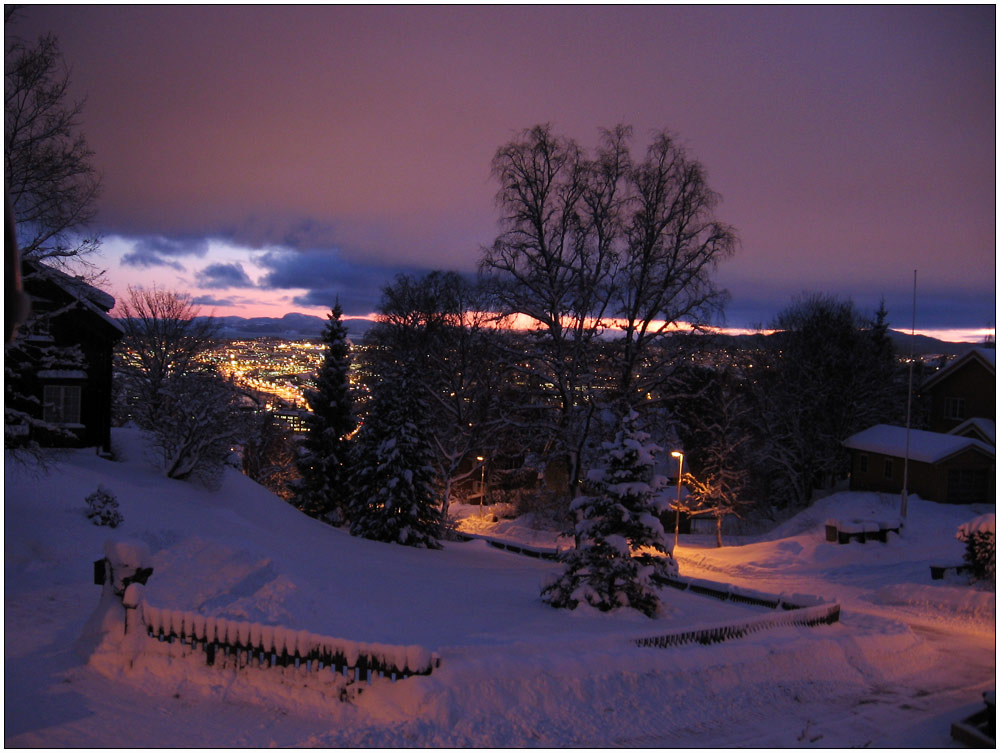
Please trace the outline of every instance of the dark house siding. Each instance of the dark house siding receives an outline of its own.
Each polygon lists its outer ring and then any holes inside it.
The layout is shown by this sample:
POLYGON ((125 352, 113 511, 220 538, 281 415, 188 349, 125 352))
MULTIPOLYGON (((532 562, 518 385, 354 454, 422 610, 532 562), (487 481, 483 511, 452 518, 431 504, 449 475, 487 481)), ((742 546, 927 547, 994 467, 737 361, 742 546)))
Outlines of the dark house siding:
MULTIPOLYGON (((973 502, 995 502, 994 458, 974 448, 970 448, 940 462, 934 464, 909 460, 907 487, 908 492, 929 500, 945 503, 958 504, 973 502)), ((904 458, 852 450, 850 486, 851 490, 860 490, 899 494, 902 490, 904 458), (886 463, 891 464, 891 474, 885 475, 886 463)))
MULTIPOLYGON (((39 401, 32 413, 39 418, 53 418, 70 432, 70 436, 37 431, 30 437, 43 446, 96 447, 110 449, 113 350, 122 333, 109 318, 103 306, 80 293, 88 288, 57 271, 40 274, 26 261, 23 279, 26 293, 30 296, 34 315, 51 316, 46 327, 32 338, 38 344, 64 348, 78 347, 82 355, 82 364, 62 367, 58 364, 49 369, 28 369, 15 388, 21 394, 35 396, 39 401), (46 387, 50 387, 48 395, 60 400, 62 406, 70 408, 77 404, 75 392, 79 392, 79 420, 60 420, 58 406, 49 406, 46 417, 46 387)), ((91 289, 104 304, 114 303, 108 296, 99 297, 99 291, 91 289)))
POLYGON ((961 358, 963 362, 947 368, 940 378, 931 377, 923 391, 930 396, 931 409, 930 420, 930 431, 948 433, 967 419, 977 417, 995 420, 996 410, 995 371, 991 369, 975 354, 961 358))

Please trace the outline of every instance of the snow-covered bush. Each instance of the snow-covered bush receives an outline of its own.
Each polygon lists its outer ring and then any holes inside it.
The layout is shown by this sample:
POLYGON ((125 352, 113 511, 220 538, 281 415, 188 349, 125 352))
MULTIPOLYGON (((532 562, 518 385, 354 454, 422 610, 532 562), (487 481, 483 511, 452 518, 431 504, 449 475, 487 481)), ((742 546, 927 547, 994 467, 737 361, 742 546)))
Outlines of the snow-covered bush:
POLYGON ((542 598, 552 606, 573 609, 583 600, 604 612, 620 607, 632 607, 651 617, 658 610, 659 600, 654 575, 675 575, 677 571, 659 519, 655 492, 661 480, 653 477, 653 456, 660 448, 648 442, 648 435, 636 429, 637 414, 633 411, 623 421, 615 442, 604 444, 608 459, 607 468, 589 473, 595 494, 576 498, 571 508, 577 515, 576 536, 578 545, 560 556, 565 571, 542 589, 542 598))
POLYGON ((180 480, 196 480, 211 488, 215 486, 231 454, 233 445, 238 443, 244 431, 244 421, 237 408, 237 395, 233 387, 215 371, 206 370, 186 373, 171 378, 159 392, 160 408, 157 422, 147 428, 160 455, 160 461, 168 477, 180 480))
POLYGON ((955 537, 966 544, 966 550, 964 556, 965 561, 971 570, 973 580, 990 582, 995 584, 995 514, 987 514, 976 518, 961 525, 955 537))
POLYGON ((116 527, 123 522, 123 517, 119 511, 119 504, 114 494, 102 486, 98 486, 97 490, 86 497, 85 501, 88 507, 87 516, 95 525, 102 526, 116 527))

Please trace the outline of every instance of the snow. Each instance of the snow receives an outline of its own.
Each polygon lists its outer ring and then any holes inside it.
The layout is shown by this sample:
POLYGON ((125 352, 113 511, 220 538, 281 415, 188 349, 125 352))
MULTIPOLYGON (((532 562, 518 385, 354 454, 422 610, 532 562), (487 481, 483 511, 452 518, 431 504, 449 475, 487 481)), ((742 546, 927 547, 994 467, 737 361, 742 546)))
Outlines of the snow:
MULTIPOLYGON (((123 462, 104 460, 89 450, 63 452, 43 476, 8 461, 5 471, 5 682, 5 742, 6 747, 539 747, 657 747, 948 746, 950 723, 982 707, 982 692, 995 686, 995 593, 957 579, 930 581, 928 563, 961 560, 964 547, 953 535, 960 524, 994 512, 993 505, 945 506, 911 497, 904 529, 885 543, 828 544, 822 527, 826 519, 891 519, 899 500, 863 492, 829 496, 764 537, 716 550, 709 537, 683 536, 675 552, 684 578, 732 584, 733 594, 783 594, 785 600, 816 609, 803 595, 841 603, 841 621, 830 626, 779 625, 718 644, 639 648, 636 641, 712 625, 747 625, 796 614, 664 588, 664 607, 654 620, 633 611, 555 610, 539 600, 541 582, 559 571, 558 564, 495 549, 485 541, 448 542, 440 552, 361 540, 309 518, 231 470, 217 492, 165 478, 144 463, 141 439, 134 431, 114 430, 113 442, 123 462), (247 637, 291 646, 328 640, 371 646, 408 663, 438 653, 442 664, 429 676, 377 681, 349 702, 340 702, 338 681, 288 667, 277 672, 206 665, 185 646, 147 639, 138 653, 96 653, 98 641, 121 640, 114 595, 92 583, 92 563, 111 539, 111 553, 139 567, 145 546, 154 570, 146 586, 130 586, 129 599, 142 602, 148 620, 192 630, 244 631, 247 637), (90 524, 83 499, 100 484, 117 495, 125 522, 112 532, 90 524)), ((528 521, 479 518, 479 506, 455 506, 462 528, 549 550, 567 540, 528 521)))
MULTIPOLYGON (((911 429, 909 433, 909 457, 913 460, 926 463, 937 463, 965 449, 976 448, 992 456, 995 452, 994 448, 979 440, 967 437, 911 429)), ((898 457, 902 457, 905 451, 907 429, 903 427, 880 424, 853 435, 844 441, 843 445, 850 449, 898 457)))
POLYGON ((995 446, 996 438, 996 425, 994 421, 989 419, 979 417, 975 417, 966 420, 948 432, 949 434, 960 435, 966 434, 968 430, 973 429, 978 430, 989 442, 995 446))
POLYGON ((957 536, 960 540, 964 541, 975 533, 990 533, 995 535, 995 514, 991 513, 990 514, 982 515, 974 519, 961 524, 958 529, 957 536))
POLYGON ((77 369, 46 369, 38 371, 37 376, 40 379, 86 379, 87 375, 85 371, 77 369))

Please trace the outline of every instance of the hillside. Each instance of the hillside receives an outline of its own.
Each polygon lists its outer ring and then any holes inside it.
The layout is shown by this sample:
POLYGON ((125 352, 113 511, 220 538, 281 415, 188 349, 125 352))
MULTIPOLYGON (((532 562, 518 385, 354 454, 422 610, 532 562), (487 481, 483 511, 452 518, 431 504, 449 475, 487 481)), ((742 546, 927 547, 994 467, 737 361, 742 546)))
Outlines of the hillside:
MULTIPOLYGON (((932 583, 924 576, 929 559, 961 557, 953 529, 978 511, 913 501, 912 525, 903 538, 886 545, 824 545, 819 507, 772 538, 716 551, 684 538, 678 552, 683 574, 841 599, 846 609, 841 624, 811 628, 787 627, 708 647, 694 645, 667 650, 634 648, 628 639, 679 627, 745 618, 760 610, 667 589, 663 611, 653 621, 635 612, 558 611, 538 600, 539 582, 559 566, 489 548, 484 542, 449 543, 443 551, 414 550, 356 539, 304 516, 233 470, 213 492, 163 478, 148 464, 135 431, 115 432, 116 463, 82 450, 63 453, 45 476, 7 461, 5 479, 5 741, 7 747, 438 746, 759 746, 947 744, 948 721, 973 706, 994 675, 994 594, 957 583, 932 583), (439 653, 442 665, 433 675, 376 685, 349 705, 260 673, 151 661, 130 670, 87 663, 73 648, 100 596, 90 572, 107 538, 143 540, 150 548, 155 566, 145 594, 154 605, 305 630, 353 640, 422 645, 439 653), (125 523, 114 530, 93 525, 85 518, 83 498, 101 483, 117 495, 125 523)), ((852 507, 882 504, 878 497, 850 495, 824 504, 852 507)))

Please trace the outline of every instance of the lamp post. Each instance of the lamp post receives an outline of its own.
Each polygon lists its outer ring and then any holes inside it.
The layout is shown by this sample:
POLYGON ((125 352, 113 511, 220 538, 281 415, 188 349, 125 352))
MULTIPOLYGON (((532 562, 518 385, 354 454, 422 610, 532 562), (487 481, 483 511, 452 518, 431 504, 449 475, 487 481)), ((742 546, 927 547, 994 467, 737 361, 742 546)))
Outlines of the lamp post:
POLYGON ((477 461, 481 462, 481 475, 480 498, 480 517, 482 518, 484 514, 483 509, 485 494, 485 460, 484 456, 477 456, 477 461))
POLYGON ((675 536, 674 547, 677 548, 679 539, 679 521, 681 498, 681 485, 684 457, 684 453, 677 451, 672 451, 671 454, 672 457, 678 458, 678 466, 677 489, 675 504, 675 536))

